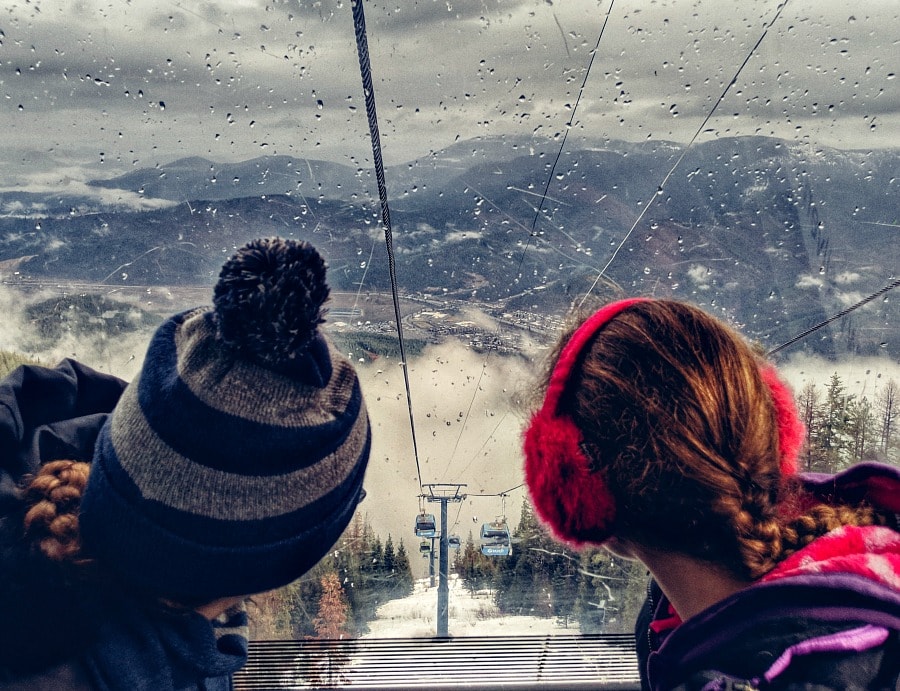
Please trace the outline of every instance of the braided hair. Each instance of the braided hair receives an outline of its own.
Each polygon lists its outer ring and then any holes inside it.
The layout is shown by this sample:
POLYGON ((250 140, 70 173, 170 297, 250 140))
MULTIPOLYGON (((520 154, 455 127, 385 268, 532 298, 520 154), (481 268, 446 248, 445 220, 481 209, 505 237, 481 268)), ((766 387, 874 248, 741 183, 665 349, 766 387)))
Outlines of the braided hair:
POLYGON ((78 511, 89 468, 89 464, 66 460, 45 463, 35 475, 24 478, 15 506, 0 519, 0 610, 9 625, 0 627, 0 682, 45 670, 70 659, 89 646, 95 638, 107 608, 116 596, 116 591, 82 553, 78 533, 78 511))
POLYGON ((78 513, 82 493, 86 485, 90 467, 88 463, 65 460, 58 460, 45 463, 24 489, 23 494, 28 507, 23 520, 24 530, 33 547, 51 561, 81 563, 85 561, 81 555, 81 546, 78 525, 78 513))

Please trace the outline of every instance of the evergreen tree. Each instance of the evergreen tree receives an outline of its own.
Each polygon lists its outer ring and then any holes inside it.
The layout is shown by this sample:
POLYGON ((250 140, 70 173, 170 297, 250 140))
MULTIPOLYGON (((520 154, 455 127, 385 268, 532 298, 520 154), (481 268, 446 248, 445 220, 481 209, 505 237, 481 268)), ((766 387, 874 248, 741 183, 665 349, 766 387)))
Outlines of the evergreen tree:
POLYGON ((412 594, 414 587, 414 579, 408 555, 401 537, 396 553, 395 562, 395 576, 393 594, 394 598, 404 597, 412 594))
POLYGON ((480 546, 475 542, 472 532, 469 531, 467 539, 455 560, 453 569, 462 580, 465 588, 473 594, 482 590, 489 589, 494 586, 494 580, 498 570, 497 562, 494 558, 483 555, 480 550, 480 546))
POLYGON ((876 420, 873 407, 867 397, 851 400, 847 407, 847 428, 848 444, 847 448, 848 456, 847 460, 850 464, 877 457, 877 450, 874 444, 876 433, 876 420))
POLYGON ((581 577, 577 554, 563 554, 564 558, 555 561, 550 576, 552 607, 551 614, 557 618, 560 624, 567 628, 575 611, 581 577))
POLYGON ((514 534, 514 549, 510 557, 498 559, 497 589, 495 598, 500 611, 505 613, 560 617, 567 621, 569 616, 573 613, 578 590, 578 557, 573 551, 558 543, 537 520, 530 502, 526 500, 523 504, 519 523, 514 534))
POLYGON ((579 581, 578 596, 575 607, 575 614, 578 619, 581 632, 589 634, 603 633, 605 629, 605 623, 608 606, 614 598, 604 575, 600 571, 604 558, 603 552, 599 550, 584 550, 581 554, 581 572, 583 576, 579 581))
POLYGON ((292 638, 301 639, 315 636, 315 629, 314 620, 317 614, 318 603, 322 592, 321 579, 324 574, 332 568, 331 559, 327 557, 308 572, 281 591, 285 597, 284 603, 288 610, 292 638))
POLYGON ((384 547, 382 557, 382 568, 385 575, 393 580, 395 574, 396 557, 391 534, 388 534, 384 547))
POLYGON ((384 548, 379 537, 376 536, 370 547, 365 563, 365 571, 374 575, 379 575, 382 570, 384 562, 384 548))
MULTIPOLYGON (((331 569, 337 574, 349 607, 347 627, 352 635, 360 636, 368 630, 368 622, 374 618, 375 605, 374 598, 369 586, 369 580, 373 569, 371 563, 374 533, 367 519, 357 512, 350 524, 330 555, 324 559, 316 568, 331 569)), ((317 603, 317 599, 309 599, 313 594, 304 595, 304 602, 317 603)))
POLYGON ((626 560, 615 556, 603 549, 588 549, 581 554, 581 578, 575 612, 582 633, 630 633, 646 599, 648 578, 646 569, 640 562, 626 560))
POLYGON ((341 542, 345 547, 333 551, 330 558, 319 563, 322 568, 330 568, 337 574, 349 607, 347 626, 353 634, 360 635, 368 630, 367 623, 372 619, 367 608, 367 595, 362 567, 365 556, 356 550, 359 544, 352 541, 341 542))
POLYGON ((836 472, 847 465, 847 457, 850 444, 848 433, 849 423, 848 406, 854 397, 846 393, 846 388, 838 374, 834 372, 827 386, 818 437, 826 472, 836 472))
POLYGON ((364 632, 368 627, 367 623, 375 618, 377 608, 386 598, 384 594, 383 547, 380 538, 374 534, 367 520, 364 525, 364 537, 361 550, 359 554, 359 564, 357 578, 353 590, 355 597, 353 604, 353 618, 360 631, 364 632))

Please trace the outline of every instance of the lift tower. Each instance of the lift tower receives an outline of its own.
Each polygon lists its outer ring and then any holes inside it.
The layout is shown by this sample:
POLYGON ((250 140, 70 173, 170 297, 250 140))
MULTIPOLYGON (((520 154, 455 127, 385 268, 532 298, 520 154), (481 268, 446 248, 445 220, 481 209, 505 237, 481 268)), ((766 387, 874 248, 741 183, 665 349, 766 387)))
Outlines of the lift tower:
POLYGON ((440 515, 439 581, 438 586, 437 617, 436 637, 448 637, 449 588, 448 583, 448 567, 449 555, 447 516, 447 503, 452 502, 459 503, 467 497, 461 490, 467 486, 463 484, 443 484, 439 483, 422 485, 427 492, 426 499, 430 502, 439 502, 441 506, 440 515))

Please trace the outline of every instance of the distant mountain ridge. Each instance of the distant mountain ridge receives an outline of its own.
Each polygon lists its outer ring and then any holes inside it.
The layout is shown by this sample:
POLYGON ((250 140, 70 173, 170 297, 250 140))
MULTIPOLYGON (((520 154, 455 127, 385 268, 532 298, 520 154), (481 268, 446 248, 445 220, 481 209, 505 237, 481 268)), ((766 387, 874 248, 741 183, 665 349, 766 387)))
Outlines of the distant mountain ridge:
MULTIPOLYGON (((550 173, 559 144, 550 140, 487 138, 463 142, 386 171, 399 281, 403 291, 535 312, 561 312, 592 286, 604 265, 610 264, 593 291, 601 296, 619 292, 663 295, 686 299, 725 311, 765 344, 775 345, 883 286, 900 268, 900 244, 896 240, 900 203, 900 150, 861 152, 809 147, 766 137, 721 138, 693 146, 687 153, 671 142, 599 142, 563 152, 551 179, 550 173), (666 176, 683 153, 675 173, 666 176)), ((165 208, 134 212, 114 207, 76 209, 38 219, 10 213, 0 218, 0 262, 13 262, 22 277, 67 279, 92 283, 185 284, 212 283, 224 258, 239 245, 257 236, 278 234, 310 240, 326 254, 334 289, 384 291, 389 287, 379 210, 372 171, 321 161, 275 156, 229 164, 193 157, 90 184, 105 191, 165 202, 165 208)), ((900 300, 873 302, 803 346, 823 354, 895 352, 900 346, 891 338, 900 300)), ((44 208, 59 207, 60 198, 46 198, 44 208)), ((0 192, 0 205, 10 209, 10 196, 0 192)))

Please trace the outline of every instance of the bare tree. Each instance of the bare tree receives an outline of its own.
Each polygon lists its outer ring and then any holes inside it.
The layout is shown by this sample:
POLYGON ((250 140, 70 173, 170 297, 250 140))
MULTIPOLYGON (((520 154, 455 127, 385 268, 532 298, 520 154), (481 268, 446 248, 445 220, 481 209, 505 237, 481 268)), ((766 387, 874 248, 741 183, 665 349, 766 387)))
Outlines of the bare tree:
POLYGON ((818 441, 821 412, 821 399, 815 383, 807 382, 801 391, 797 399, 799 413, 806 429, 806 436, 802 459, 805 471, 812 471, 823 463, 822 454, 818 441))
POLYGON ((880 419, 880 449, 886 458, 896 461, 897 457, 894 453, 899 445, 897 439, 897 420, 900 415, 900 401, 898 397, 900 391, 896 382, 892 379, 887 381, 877 394, 875 402, 876 412, 880 419))

